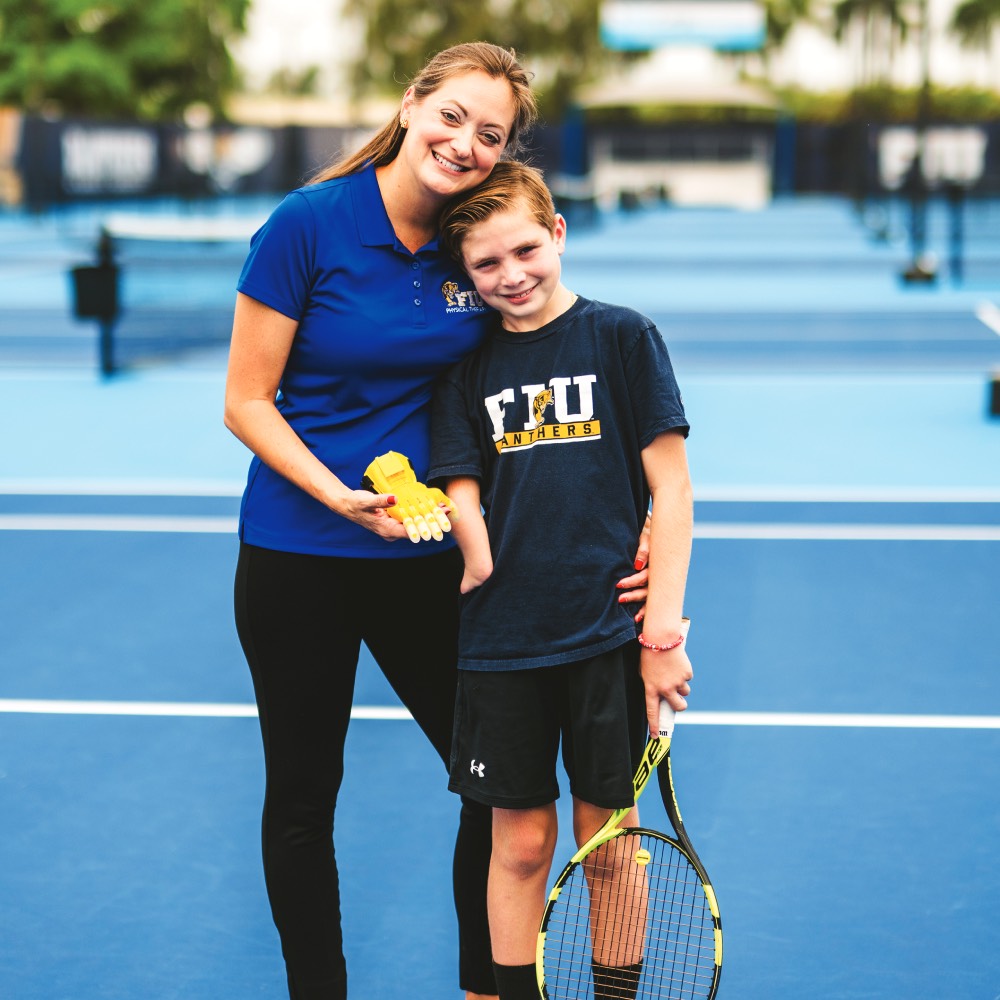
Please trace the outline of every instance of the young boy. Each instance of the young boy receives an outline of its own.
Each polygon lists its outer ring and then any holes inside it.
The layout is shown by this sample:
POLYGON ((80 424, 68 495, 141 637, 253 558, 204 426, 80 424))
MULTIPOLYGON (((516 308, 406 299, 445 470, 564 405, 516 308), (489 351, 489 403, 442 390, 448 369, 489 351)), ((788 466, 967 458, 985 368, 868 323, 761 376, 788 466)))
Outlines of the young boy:
MULTIPOLYGON (((466 563, 461 587, 460 674, 449 788, 493 807, 494 842, 488 894, 491 938, 501 1000, 536 1000, 535 946, 556 839, 556 756, 560 742, 573 797, 574 834, 582 845, 614 810, 633 803, 632 775, 648 729, 655 734, 660 698, 683 711, 692 671, 679 633, 692 533, 692 498, 684 448, 688 425, 665 346, 653 323, 632 310, 579 298, 560 282, 566 228, 538 171, 518 163, 501 162, 486 181, 444 212, 441 236, 471 277, 482 300, 498 312, 496 328, 480 349, 441 380, 434 401, 430 479, 441 479, 460 516, 453 528, 466 563), (615 598, 615 582, 626 573, 652 497, 648 592, 642 636, 630 611, 615 598)), ((595 954, 596 997, 634 998, 642 964, 619 967, 595 954)))

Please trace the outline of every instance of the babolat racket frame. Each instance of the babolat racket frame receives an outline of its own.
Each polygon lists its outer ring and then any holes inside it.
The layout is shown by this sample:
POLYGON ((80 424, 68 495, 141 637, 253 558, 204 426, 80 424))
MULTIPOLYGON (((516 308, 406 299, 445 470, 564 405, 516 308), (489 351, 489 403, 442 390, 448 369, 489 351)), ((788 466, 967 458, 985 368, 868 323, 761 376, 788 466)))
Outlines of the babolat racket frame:
POLYGON ((559 876, 548 897, 537 942, 536 967, 540 996, 548 1000, 712 1000, 717 994, 722 962, 722 934, 720 913, 712 884, 685 830, 676 799, 670 754, 675 713, 665 701, 661 703, 659 736, 649 739, 633 780, 634 798, 637 802, 657 765, 666 771, 661 787, 673 837, 646 828, 625 828, 618 826, 632 807, 616 810, 598 832, 574 854, 559 876))

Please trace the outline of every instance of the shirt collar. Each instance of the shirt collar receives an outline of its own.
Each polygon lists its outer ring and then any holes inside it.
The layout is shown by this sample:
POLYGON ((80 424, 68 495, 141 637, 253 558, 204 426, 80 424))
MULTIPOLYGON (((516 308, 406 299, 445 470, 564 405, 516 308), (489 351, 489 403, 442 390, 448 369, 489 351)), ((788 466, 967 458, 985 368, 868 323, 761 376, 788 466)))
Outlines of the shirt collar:
MULTIPOLYGON (((377 181, 374 165, 368 164, 359 171, 351 176, 351 186, 361 245, 367 246, 391 246, 404 253, 410 253, 398 240, 388 217, 377 181)), ((436 234, 421 250, 437 250, 439 246, 439 239, 436 234)))

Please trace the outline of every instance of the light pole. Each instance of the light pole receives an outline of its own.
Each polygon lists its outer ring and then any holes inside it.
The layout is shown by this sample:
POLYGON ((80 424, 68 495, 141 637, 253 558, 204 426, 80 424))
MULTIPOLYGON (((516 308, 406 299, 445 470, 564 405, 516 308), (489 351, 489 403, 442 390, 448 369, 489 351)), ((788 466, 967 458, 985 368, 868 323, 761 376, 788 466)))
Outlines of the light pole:
POLYGON ((915 130, 916 134, 915 153, 906 181, 910 197, 910 219, 911 261, 909 266, 902 274, 903 281, 910 282, 930 283, 936 281, 936 265, 925 254, 928 186, 924 166, 931 107, 930 56, 930 44, 931 36, 928 0, 919 0, 919 7, 922 80, 918 96, 915 130))

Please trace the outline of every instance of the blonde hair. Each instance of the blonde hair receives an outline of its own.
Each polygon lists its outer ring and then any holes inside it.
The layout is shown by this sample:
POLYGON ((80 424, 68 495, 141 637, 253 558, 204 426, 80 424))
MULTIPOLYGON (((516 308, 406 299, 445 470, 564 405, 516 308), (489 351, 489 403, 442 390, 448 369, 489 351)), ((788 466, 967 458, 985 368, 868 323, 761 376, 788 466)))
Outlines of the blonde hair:
POLYGON ((512 210, 516 207, 524 208, 533 220, 554 234, 556 210, 551 194, 539 170, 519 161, 499 161, 489 175, 482 183, 446 205, 439 222, 440 238, 447 250, 458 260, 462 260, 462 246, 472 228, 484 222, 494 215, 512 210))
MULTIPOLYGON (((432 58, 411 82, 416 101, 424 100, 452 77, 476 71, 485 73, 495 79, 506 79, 511 88, 515 109, 514 117, 504 151, 504 155, 512 155, 517 151, 520 137, 537 118, 537 109, 534 95, 530 88, 531 75, 519 64, 515 52, 487 42, 471 42, 450 47, 432 58)), ((310 179, 310 183, 317 183, 356 172, 369 163, 377 167, 387 164, 396 158, 405 134, 398 113, 361 149, 328 165, 310 179)))

